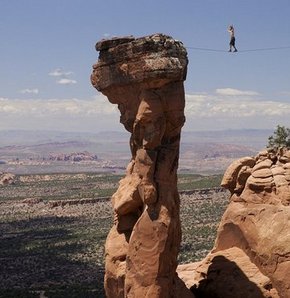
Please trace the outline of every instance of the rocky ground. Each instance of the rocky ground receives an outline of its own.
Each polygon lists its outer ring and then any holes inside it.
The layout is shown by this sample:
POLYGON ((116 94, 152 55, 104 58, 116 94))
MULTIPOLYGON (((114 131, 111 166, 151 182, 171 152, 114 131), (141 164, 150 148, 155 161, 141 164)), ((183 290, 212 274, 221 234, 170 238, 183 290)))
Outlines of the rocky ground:
MULTIPOLYGON (((48 200, 32 199, 5 201, 0 202, 0 222, 1 226, 0 245, 1 266, 0 271, 0 297, 103 297, 104 249, 105 238, 112 224, 112 212, 109 200, 97 200, 93 203, 75 204, 70 204, 54 207, 48 200)), ((205 256, 212 247, 216 234, 217 225, 228 202, 228 196, 227 192, 207 191, 201 191, 191 194, 181 193, 181 214, 183 233, 183 239, 179 259, 180 263, 199 260, 205 256)))

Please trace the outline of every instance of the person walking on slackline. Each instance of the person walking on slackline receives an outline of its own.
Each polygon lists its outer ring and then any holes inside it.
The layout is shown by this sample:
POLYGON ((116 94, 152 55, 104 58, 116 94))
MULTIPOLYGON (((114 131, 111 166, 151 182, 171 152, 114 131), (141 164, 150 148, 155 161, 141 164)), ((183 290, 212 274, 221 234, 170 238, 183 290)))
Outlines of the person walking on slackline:
POLYGON ((234 48, 234 52, 237 52, 237 50, 235 46, 235 38, 234 29, 233 25, 231 25, 228 27, 228 31, 230 34, 230 44, 229 42, 230 47, 229 52, 232 52, 232 48, 234 48))

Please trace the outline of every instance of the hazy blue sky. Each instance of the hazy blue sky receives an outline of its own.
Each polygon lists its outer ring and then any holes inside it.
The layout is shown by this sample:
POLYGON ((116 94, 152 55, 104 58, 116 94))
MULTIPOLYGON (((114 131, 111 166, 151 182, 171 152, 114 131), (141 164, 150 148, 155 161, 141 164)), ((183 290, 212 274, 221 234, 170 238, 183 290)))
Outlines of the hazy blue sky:
POLYGON ((111 104, 91 86, 89 78, 93 64, 99 56, 94 47, 97 40, 114 36, 133 35, 137 37, 158 32, 168 34, 183 42, 186 47, 197 47, 223 50, 227 51, 229 39, 227 28, 228 24, 234 24, 236 31, 236 43, 239 53, 201 51, 188 49, 189 62, 188 77, 186 83, 186 130, 192 130, 240 128, 274 128, 278 123, 290 127, 290 48, 278 50, 243 52, 244 50, 290 46, 290 0, 182 0, 176 1, 166 0, 101 0, 0 0, 0 129, 46 129, 92 131, 123 129, 118 122, 119 114, 115 107, 111 104))

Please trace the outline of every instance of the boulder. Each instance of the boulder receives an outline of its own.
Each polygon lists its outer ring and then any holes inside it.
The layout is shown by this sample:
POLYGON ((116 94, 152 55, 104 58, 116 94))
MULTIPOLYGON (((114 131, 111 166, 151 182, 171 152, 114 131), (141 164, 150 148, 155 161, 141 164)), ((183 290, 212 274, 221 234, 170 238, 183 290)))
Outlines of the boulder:
POLYGON ((9 185, 14 184, 16 180, 16 176, 14 174, 10 173, 0 173, 0 185, 9 185))
POLYGON ((254 298, 278 298, 279 296, 277 292, 273 287, 271 280, 266 276, 262 274, 258 268, 242 250, 236 247, 232 247, 215 253, 211 253, 204 261, 200 262, 183 265, 178 266, 178 274, 181 279, 185 281, 186 285, 195 293, 196 297, 237 298, 253 297, 254 298))

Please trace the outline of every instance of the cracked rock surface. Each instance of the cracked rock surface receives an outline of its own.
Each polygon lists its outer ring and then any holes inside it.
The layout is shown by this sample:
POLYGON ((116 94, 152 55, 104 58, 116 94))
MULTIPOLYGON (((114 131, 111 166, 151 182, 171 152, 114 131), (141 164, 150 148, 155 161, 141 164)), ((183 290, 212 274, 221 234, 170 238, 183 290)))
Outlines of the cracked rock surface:
POLYGON ((255 157, 246 157, 232 163, 225 172, 222 182, 222 186, 230 190, 231 196, 229 205, 222 218, 213 250, 204 260, 197 264, 191 264, 186 267, 182 266, 178 269, 180 277, 185 281, 188 287, 192 287, 198 297, 273 297, 290 298, 290 292, 290 155, 290 151, 284 148, 277 150, 266 150, 261 152, 255 157))
POLYGON ((106 242, 106 259, 105 290, 108 298, 135 297, 185 297, 195 297, 178 277, 176 272, 178 251, 180 246, 181 234, 179 211, 180 203, 177 188, 177 171, 179 155, 180 133, 185 120, 184 113, 185 99, 183 81, 185 80, 188 60, 186 51, 182 43, 169 36, 161 34, 156 34, 139 38, 129 37, 115 38, 98 42, 96 48, 99 52, 98 62, 94 65, 91 80, 94 87, 105 95, 111 103, 117 104, 120 112, 120 121, 131 134, 130 143, 132 158, 127 168, 126 177, 120 181, 119 188, 112 197, 115 220, 106 242))

